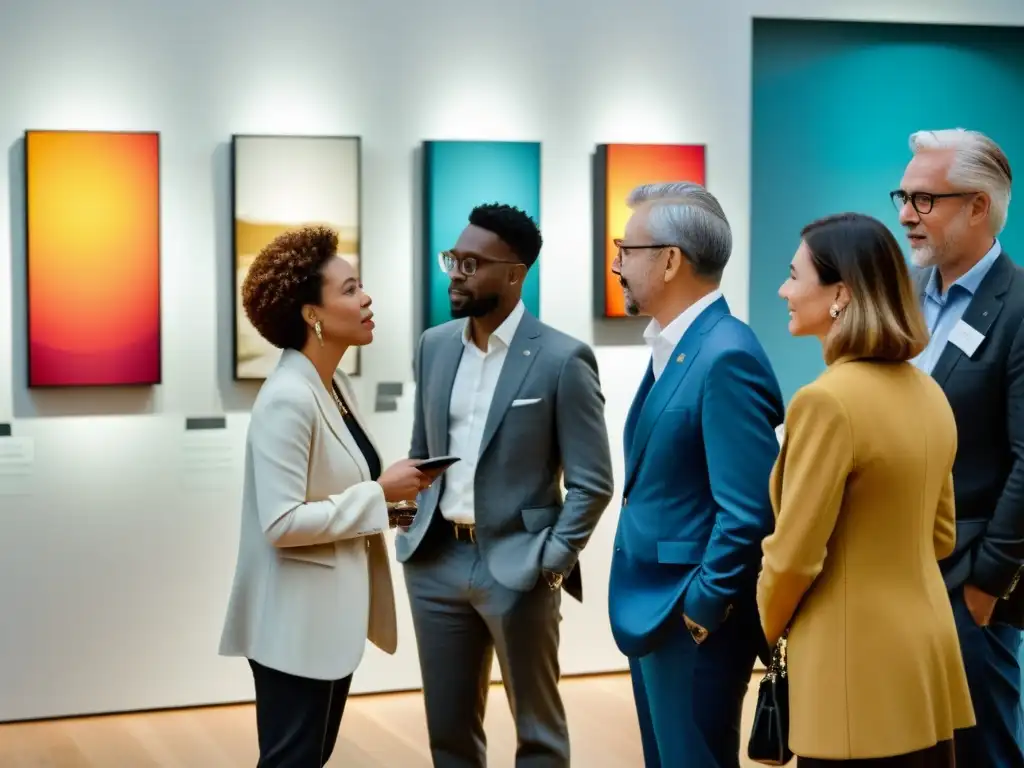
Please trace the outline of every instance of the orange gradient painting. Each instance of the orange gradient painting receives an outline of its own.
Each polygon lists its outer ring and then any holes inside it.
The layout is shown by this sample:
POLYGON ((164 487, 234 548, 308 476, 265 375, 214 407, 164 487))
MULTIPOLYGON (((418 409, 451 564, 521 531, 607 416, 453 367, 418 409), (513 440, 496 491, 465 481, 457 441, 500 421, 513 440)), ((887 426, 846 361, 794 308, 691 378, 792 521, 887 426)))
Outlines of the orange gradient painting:
POLYGON ((705 185, 705 147, 701 145, 660 145, 604 144, 597 147, 595 159, 595 207, 595 284, 594 288, 595 314, 599 317, 619 318, 627 315, 621 287, 610 269, 618 251, 612 241, 623 236, 625 225, 631 213, 625 202, 631 190, 640 184, 676 181, 691 181, 705 185))
POLYGON ((153 385, 161 380, 159 162, 159 133, 28 131, 25 137, 27 225, 28 350, 29 387, 153 385))

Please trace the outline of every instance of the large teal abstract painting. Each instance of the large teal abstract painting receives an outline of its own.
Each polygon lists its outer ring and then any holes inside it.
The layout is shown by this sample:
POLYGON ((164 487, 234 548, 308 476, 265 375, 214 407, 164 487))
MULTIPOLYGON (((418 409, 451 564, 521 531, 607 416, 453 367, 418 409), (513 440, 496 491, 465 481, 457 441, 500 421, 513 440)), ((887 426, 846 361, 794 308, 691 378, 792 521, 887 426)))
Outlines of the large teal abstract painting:
MULTIPOLYGON (((897 188, 909 157, 908 136, 916 130, 963 127, 983 131, 1002 145, 1019 177, 1024 172, 1024 30, 1010 28, 770 20, 755 20, 753 32, 750 323, 768 352, 787 400, 823 370, 819 343, 812 339, 793 339, 788 335, 786 307, 777 295, 805 224, 820 216, 841 211, 857 211, 876 216, 889 226, 907 251, 898 218, 887 194, 897 188)), ((1009 255, 1021 264, 1024 259, 1024 213, 1011 203, 1007 228, 999 238, 1009 255)))
MULTIPOLYGON (((438 254, 452 247, 467 224, 470 212, 476 205, 497 202, 516 206, 522 209, 540 225, 541 145, 533 142, 479 141, 429 141, 424 143, 423 194, 425 244, 423 253, 425 290, 424 313, 425 328, 438 325, 451 319, 448 296, 448 277, 438 268, 438 254)), ((539 317, 540 292, 539 264, 534 264, 529 271, 523 289, 523 300, 528 311, 539 317)))

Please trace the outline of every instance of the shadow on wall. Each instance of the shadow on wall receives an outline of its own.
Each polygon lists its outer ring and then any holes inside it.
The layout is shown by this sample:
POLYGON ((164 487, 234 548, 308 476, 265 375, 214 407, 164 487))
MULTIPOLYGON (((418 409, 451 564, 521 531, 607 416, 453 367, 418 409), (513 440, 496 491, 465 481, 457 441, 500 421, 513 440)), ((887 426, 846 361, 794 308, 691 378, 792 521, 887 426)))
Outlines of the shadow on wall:
MULTIPOLYGON (((885 222, 903 243, 897 214, 887 195, 897 187, 910 155, 907 138, 914 130, 961 127, 983 131, 1001 144, 1012 164, 1024 168, 1024 99, 1024 30, 1015 28, 773 20, 754 21, 753 48, 750 321, 770 356, 787 402, 798 388, 814 379, 824 368, 818 341, 789 337, 785 304, 777 295, 805 224, 823 215, 849 210, 870 214, 885 222)), ((1011 205, 1009 224, 1000 239, 1005 249, 1019 264, 1024 256, 1024 226, 1017 224, 1011 205)))

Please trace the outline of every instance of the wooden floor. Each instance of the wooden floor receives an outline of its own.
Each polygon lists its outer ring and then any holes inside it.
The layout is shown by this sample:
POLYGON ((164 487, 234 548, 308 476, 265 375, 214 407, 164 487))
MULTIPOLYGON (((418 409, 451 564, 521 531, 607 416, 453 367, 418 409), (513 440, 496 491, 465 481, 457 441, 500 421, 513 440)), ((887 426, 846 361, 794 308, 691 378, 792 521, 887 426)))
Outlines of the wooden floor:
MULTIPOLYGON (((232 706, 15 724, 0 726, 0 768, 252 768, 256 762, 254 713, 251 706, 232 706)), ((346 710, 338 745, 329 766, 335 768, 430 768, 422 697, 418 693, 352 696, 346 710)), ((583 768, 640 768, 643 764, 629 678, 623 675, 568 679, 561 683, 571 731, 573 765, 583 768)), ((514 731, 502 687, 493 686, 486 719, 489 742, 489 768, 513 768, 514 731)), ((747 696, 743 725, 744 747, 760 675, 756 674, 747 696)))

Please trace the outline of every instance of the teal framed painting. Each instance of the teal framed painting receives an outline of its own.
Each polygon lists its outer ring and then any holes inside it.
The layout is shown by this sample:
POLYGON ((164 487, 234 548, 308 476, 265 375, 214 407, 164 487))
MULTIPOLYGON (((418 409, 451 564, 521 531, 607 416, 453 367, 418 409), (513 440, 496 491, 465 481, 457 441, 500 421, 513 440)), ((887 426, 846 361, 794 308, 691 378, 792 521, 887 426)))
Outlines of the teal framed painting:
MULTIPOLYGON (((541 144, 536 142, 491 141, 425 141, 423 147, 423 240, 424 328, 436 326, 451 319, 448 295, 449 280, 438 264, 438 254, 452 247, 467 224, 470 212, 477 205, 496 202, 515 206, 525 211, 540 227, 541 144)), ((528 311, 539 317, 540 303, 539 263, 529 270, 523 289, 523 301, 528 311)))
MULTIPOLYGON (((768 353, 787 401, 800 387, 816 378, 825 367, 818 341, 789 336, 786 304, 776 295, 799 243, 801 228, 822 215, 847 211, 866 213, 886 223, 906 250, 905 238, 888 192, 897 188, 910 156, 908 137, 915 130, 963 127, 983 131, 1000 144, 1012 163, 1024 157, 1024 101, 1007 95, 1024 93, 1024 29, 972 26, 755 19, 753 29, 752 84, 750 323, 768 353)), ((1008 225, 999 238, 1004 248, 1019 263, 1024 254, 1024 232, 1011 205, 1008 225)))

